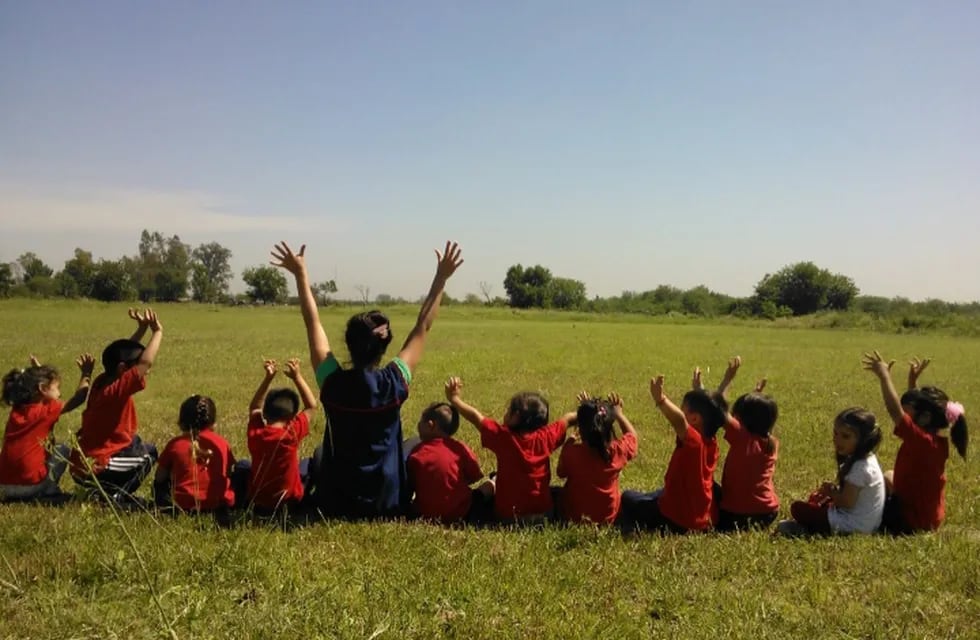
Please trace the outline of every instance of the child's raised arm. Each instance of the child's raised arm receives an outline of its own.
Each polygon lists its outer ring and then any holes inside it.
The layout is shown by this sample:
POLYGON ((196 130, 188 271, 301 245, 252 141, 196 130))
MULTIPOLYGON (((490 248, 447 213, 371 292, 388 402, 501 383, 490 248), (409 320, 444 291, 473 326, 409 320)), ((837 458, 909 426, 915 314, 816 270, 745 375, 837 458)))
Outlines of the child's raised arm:
POLYGON ((662 413, 668 420, 675 431, 676 436, 680 440, 684 440, 687 435, 687 424, 683 412, 668 398, 664 392, 664 376, 659 374, 656 378, 652 378, 650 382, 650 392, 653 400, 662 413))
POLYGON ((300 369, 299 358, 292 358, 287 361, 284 374, 293 381, 298 391, 304 406, 304 410, 310 419, 318 406, 317 398, 304 378, 300 369))
POLYGON ((263 362, 264 375, 263 379, 256 390, 250 403, 249 408, 249 413, 261 412, 264 401, 271 383, 277 372, 277 361, 268 359, 263 362))
POLYGON ((621 430, 624 435, 628 434, 632 434, 636 437, 638 437, 637 431, 625 414, 623 401, 620 395, 614 392, 608 396, 608 401, 612 407, 613 415, 621 430))
POLYGON ((908 390, 913 390, 917 389, 918 383, 918 379, 931 362, 928 358, 920 360, 919 358, 913 357, 909 364, 910 366, 908 376, 908 390))
POLYGON ((445 394, 448 402, 455 408, 464 419, 474 425, 479 426, 485 418, 482 413, 462 400, 460 396, 462 385, 460 378, 456 377, 450 377, 444 385, 445 394))
POLYGON ((141 342, 149 326, 147 310, 140 312, 139 309, 129 308, 127 312, 129 317, 137 322, 137 328, 132 335, 130 339, 137 342, 141 342))
POLYGON ((445 284, 463 262, 459 246, 454 242, 447 242, 443 253, 435 251, 437 258, 437 269, 428 293, 421 307, 416 324, 408 336, 398 356, 404 362, 410 371, 414 372, 424 350, 426 337, 436 317, 440 306, 445 284))
POLYGON ((885 361, 878 351, 863 354, 862 363, 864 368, 872 372, 879 378, 883 399, 887 410, 892 419, 896 423, 903 419, 904 414, 899 397, 893 383, 891 376, 891 369, 895 361, 885 361))
POLYGON ((735 356, 729 360, 725 373, 717 389, 718 393, 725 396, 729 387, 736 377, 742 362, 740 356, 735 356))
POLYGON ((327 359, 331 352, 329 341, 319 319, 315 299, 312 292, 305 263, 305 244, 301 246, 298 253, 294 253, 285 241, 280 241, 271 253, 274 259, 270 264, 285 269, 294 275, 301 310, 307 333, 311 364, 315 372, 319 368, 320 364, 327 359))
POLYGON ((162 325, 156 313, 150 309, 145 309, 143 313, 144 320, 151 331, 151 336, 140 357, 135 367, 139 371, 141 376, 145 376, 152 366, 160 346, 162 339, 162 325))
POLYGON ((76 364, 80 371, 80 379, 76 390, 72 396, 64 405, 62 409, 62 413, 67 413, 84 404, 87 399, 95 364, 95 358, 90 354, 82 354, 76 360, 76 364))

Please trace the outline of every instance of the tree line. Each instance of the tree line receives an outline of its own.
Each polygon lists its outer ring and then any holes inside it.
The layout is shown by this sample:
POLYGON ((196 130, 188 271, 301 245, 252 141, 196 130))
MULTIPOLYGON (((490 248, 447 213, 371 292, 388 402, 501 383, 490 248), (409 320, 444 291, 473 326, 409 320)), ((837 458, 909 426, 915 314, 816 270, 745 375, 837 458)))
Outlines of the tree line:
MULTIPOLYGON (((856 311, 879 316, 907 315, 914 324, 914 314, 934 317, 947 314, 980 315, 980 303, 956 304, 934 299, 916 303, 906 299, 861 295, 852 278, 823 269, 811 262, 799 262, 762 277, 751 296, 741 298, 719 293, 701 285, 686 290, 663 284, 646 291, 625 291, 618 296, 588 298, 584 282, 554 275, 544 266, 513 265, 507 270, 503 283, 506 297, 494 296, 492 283, 480 282, 481 295, 471 293, 458 300, 446 295, 444 303, 601 312, 619 312, 655 315, 674 314, 709 317, 728 316, 775 318, 806 315, 822 311, 856 311)), ((175 235, 168 237, 156 231, 142 230, 136 254, 112 260, 94 260, 91 252, 78 248, 57 272, 32 252, 26 252, 13 262, 0 264, 0 297, 18 296, 88 298, 105 301, 173 301, 190 300, 207 303, 230 303, 244 300, 255 303, 282 303, 288 301, 288 281, 281 271, 267 264, 245 268, 241 275, 248 288, 242 296, 230 295, 232 251, 215 241, 192 247, 175 235)), ((355 285, 360 304, 395 304, 409 301, 383 293, 372 296, 368 285, 355 285)), ((311 291, 321 304, 327 304, 338 290, 334 279, 311 284, 311 291)))

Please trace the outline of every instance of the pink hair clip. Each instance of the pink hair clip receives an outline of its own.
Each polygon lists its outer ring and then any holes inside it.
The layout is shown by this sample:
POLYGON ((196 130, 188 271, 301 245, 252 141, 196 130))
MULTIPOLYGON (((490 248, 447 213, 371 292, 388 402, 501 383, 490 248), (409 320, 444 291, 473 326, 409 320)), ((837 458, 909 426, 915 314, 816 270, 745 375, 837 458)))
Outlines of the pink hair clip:
POLYGON ((377 336, 383 340, 387 338, 389 333, 389 326, 386 322, 385 324, 379 326, 372 329, 372 333, 377 336))
POLYGON ((965 413, 963 405, 957 402, 950 401, 947 402, 945 414, 948 424, 954 424, 965 413))

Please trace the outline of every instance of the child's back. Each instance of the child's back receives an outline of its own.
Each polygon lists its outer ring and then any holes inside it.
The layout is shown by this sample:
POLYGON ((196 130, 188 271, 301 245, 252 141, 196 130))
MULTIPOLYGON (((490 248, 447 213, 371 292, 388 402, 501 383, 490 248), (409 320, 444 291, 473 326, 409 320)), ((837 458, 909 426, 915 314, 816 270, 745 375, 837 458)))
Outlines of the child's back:
MULTIPOLYGON (((81 455, 93 460, 93 472, 98 473, 107 468, 111 457, 130 446, 137 431, 137 417, 132 396, 146 387, 146 378, 140 370, 132 366, 115 379, 107 379, 104 375, 95 381, 89 395, 87 405, 82 415, 81 426, 76 436, 81 455)), ((77 450, 72 454, 73 474, 83 474, 87 471, 77 450)))
POLYGON ((248 495, 251 502, 261 508, 274 509, 284 503, 301 500, 305 494, 299 467, 299 448, 302 440, 309 435, 309 418, 305 412, 300 412, 288 422, 266 425, 261 413, 253 412, 249 421, 247 434, 249 451, 252 459, 248 485, 248 495))
POLYGON ((778 441, 772 437, 764 437, 751 433, 733 418, 725 426, 725 438, 730 446, 723 469, 721 510, 732 514, 747 515, 761 515, 778 511, 779 500, 774 487, 773 479, 778 451, 778 441))
POLYGON ((165 447, 158 461, 159 468, 170 470, 172 502, 185 511, 209 511, 234 506, 234 494, 231 488, 229 472, 235 461, 227 441, 211 429, 204 429, 197 433, 196 439, 189 433, 182 434, 172 439, 165 447))
POLYGON ((464 443, 447 436, 424 440, 410 454, 407 463, 408 474, 415 491, 414 507, 417 514, 424 518, 452 522, 466 518, 472 504, 472 491, 469 486, 484 477, 480 466, 472 450, 464 443))
POLYGON ((872 453, 865 457, 854 460, 843 481, 858 489, 857 498, 854 504, 845 508, 836 504, 830 507, 827 516, 831 530, 836 533, 875 533, 881 524, 885 502, 885 486, 883 474, 876 456, 872 453))

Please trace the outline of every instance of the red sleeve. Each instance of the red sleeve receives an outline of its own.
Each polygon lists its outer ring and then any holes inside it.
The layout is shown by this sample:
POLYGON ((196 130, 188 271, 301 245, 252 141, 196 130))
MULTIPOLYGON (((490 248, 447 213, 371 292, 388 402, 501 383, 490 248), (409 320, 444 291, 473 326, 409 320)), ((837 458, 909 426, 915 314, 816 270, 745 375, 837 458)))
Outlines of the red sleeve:
POLYGON ((290 425, 295 438, 298 444, 300 442, 309 435, 309 419, 305 411, 301 411, 293 420, 290 425))
POLYGON ((481 445, 485 448, 493 450, 501 431, 502 426, 490 418, 485 417, 477 427, 481 435, 481 445))
POLYGON ((635 458, 638 452, 638 441, 634 433, 627 433, 619 441, 622 453, 627 461, 635 458))
POLYGON ((566 443, 561 450, 556 470, 556 475, 560 478, 567 478, 567 467, 569 463, 567 459, 570 455, 570 451, 571 443, 566 443))
POLYGON ((47 403, 46 410, 46 419, 50 421, 52 424, 57 421, 63 411, 64 403, 57 401, 47 403))
POLYGON ((546 438, 547 447, 549 452, 556 450, 565 440, 568 425, 565 421, 560 420, 544 427, 546 438))
POLYGON ((903 412, 901 419, 895 423, 894 434, 902 440, 913 438, 921 437, 921 428, 916 425, 909 414, 903 412))
POLYGON ((733 417, 724 422, 725 439, 727 442, 732 443, 736 442, 738 437, 743 429, 739 421, 733 417))
POLYGON ((106 397, 124 398, 134 394, 145 388, 146 384, 145 378, 136 367, 132 367, 124 371, 120 377, 110 383, 100 391, 106 397))
POLYGON ((703 439, 702 434, 689 424, 688 423, 685 437, 683 440, 677 439, 681 446, 698 447, 703 446, 703 439))
POLYGON ((477 459, 473 451, 464 443, 460 442, 461 470, 465 479, 467 484, 471 484, 481 479, 484 475, 477 459))

